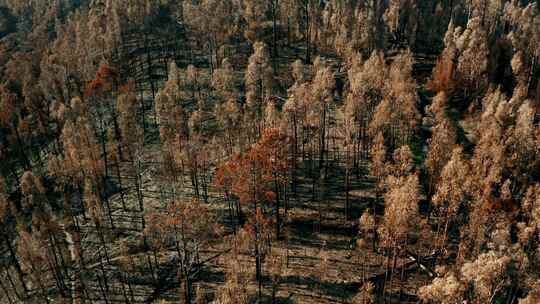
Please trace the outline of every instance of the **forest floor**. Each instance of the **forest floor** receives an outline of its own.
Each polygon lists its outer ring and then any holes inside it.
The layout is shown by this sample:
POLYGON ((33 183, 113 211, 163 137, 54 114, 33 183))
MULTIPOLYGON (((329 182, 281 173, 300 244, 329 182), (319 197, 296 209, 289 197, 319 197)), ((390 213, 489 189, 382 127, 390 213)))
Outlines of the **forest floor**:
MULTIPOLYGON (((345 220, 345 204, 343 172, 339 172, 340 166, 333 162, 328 178, 329 182, 321 199, 312 200, 311 181, 308 177, 300 177, 297 195, 290 198, 287 223, 288 237, 273 242, 272 247, 287 258, 285 269, 281 269, 281 278, 277 292, 278 303, 349 303, 364 281, 369 280, 379 285, 385 275, 387 256, 380 250, 373 251, 371 245, 358 248, 353 237, 352 220, 345 220), (325 264, 321 258, 323 253, 329 258, 325 264)), ((178 304, 180 290, 174 263, 175 252, 163 253, 158 258, 161 266, 157 284, 152 283, 142 252, 132 248, 131 255, 138 269, 129 279, 132 283, 137 303, 159 303, 163 300, 178 304)), ((135 242, 142 236, 136 227, 140 225, 136 220, 138 211, 123 211, 118 193, 110 198, 116 223, 125 218, 126 233, 111 238, 108 245, 109 265, 106 270, 111 288, 108 293, 110 302, 125 302, 119 278, 113 275, 118 267, 128 267, 119 250, 123 242, 135 242)), ((227 264, 227 255, 219 255, 229 250, 229 242, 216 241, 203 251, 202 260, 210 259, 203 266, 196 278, 195 286, 205 292, 211 293, 224 283, 227 264)), ((418 288, 430 280, 429 273, 412 266, 404 271, 402 281, 396 272, 391 285, 385 286, 388 298, 392 297, 396 303, 413 303, 417 301, 415 294, 418 288), (398 300, 401 289, 401 301, 398 300)), ((361 177, 352 183, 350 193, 352 218, 358 219, 364 210, 372 207, 375 197, 372 181, 367 177, 361 177)), ((159 185, 152 182, 152 173, 156 168, 149 165, 145 171, 145 209, 156 210, 165 208, 158 197, 150 193, 158 193, 159 185)), ((219 193, 210 192, 209 205, 232 234, 231 223, 227 222, 227 205, 219 193)), ((430 248, 424 245, 432 242, 425 239, 408 249, 419 255, 428 256, 430 248)), ((268 278, 271 273, 263 267, 265 277, 264 294, 270 304, 271 282, 268 278)), ((128 192, 125 198, 129 210, 137 210, 136 200, 133 193, 128 192)), ((255 268, 254 257, 244 254, 241 258, 247 268, 255 268)), ((87 250, 91 250, 99 241, 97 235, 87 237, 87 250)), ((411 261, 403 254, 397 261, 397 269, 411 261)), ((258 285, 253 280, 248 288, 254 296, 258 285)), ((97 260, 86 268, 98 268, 102 263, 97 260)), ((382 210, 381 201, 376 201, 378 211, 382 210)), ((99 295, 93 302, 100 303, 99 295)), ((378 221, 383 220, 380 211, 378 221)), ((99 286, 94 286, 98 295, 99 286)))

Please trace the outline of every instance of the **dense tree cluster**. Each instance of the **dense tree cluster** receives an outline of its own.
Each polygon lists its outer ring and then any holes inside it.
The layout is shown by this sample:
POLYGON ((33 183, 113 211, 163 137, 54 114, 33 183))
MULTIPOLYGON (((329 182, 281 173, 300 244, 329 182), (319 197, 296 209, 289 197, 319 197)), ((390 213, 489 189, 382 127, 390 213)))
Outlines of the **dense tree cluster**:
POLYGON ((525 303, 540 302, 540 51, 540 9, 536 1, 516 0, 367 1, 271 0, 34 0, 0 0, 0 292, 5 303, 273 303, 525 303))

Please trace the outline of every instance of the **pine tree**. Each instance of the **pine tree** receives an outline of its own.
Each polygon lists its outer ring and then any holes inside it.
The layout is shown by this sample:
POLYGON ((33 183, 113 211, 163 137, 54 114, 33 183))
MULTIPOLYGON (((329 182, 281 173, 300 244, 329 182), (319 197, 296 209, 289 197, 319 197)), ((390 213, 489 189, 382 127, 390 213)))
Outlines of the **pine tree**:
POLYGON ((500 15, 510 24, 511 32, 507 35, 511 41, 515 51, 512 63, 512 68, 515 75, 519 82, 530 88, 534 85, 535 76, 534 71, 537 67, 540 55, 536 46, 540 40, 540 31, 537 25, 540 19, 537 7, 538 3, 531 2, 524 6, 518 1, 509 1, 504 8, 504 13, 500 15))
POLYGON ((269 99, 272 93, 273 71, 269 61, 268 51, 266 45, 262 42, 256 42, 253 46, 254 52, 249 59, 249 63, 245 74, 246 96, 246 113, 249 113, 249 117, 257 132, 256 136, 262 133, 262 129, 261 122, 263 122, 263 111, 265 107, 264 105, 269 99))
POLYGON ((236 85, 235 81, 236 81, 234 73, 235 72, 231 64, 227 58, 224 58, 221 64, 221 68, 216 69, 212 75, 212 86, 223 100, 224 101, 233 100, 237 98, 238 94, 236 85))
POLYGON ((358 304, 371 304, 375 302, 375 295, 374 297, 375 288, 374 284, 370 282, 366 282, 361 286, 359 291, 355 297, 353 298, 353 302, 351 303, 358 304))
POLYGON ((117 98, 117 104, 119 116, 119 125, 121 132, 121 142, 122 150, 127 151, 130 168, 135 176, 135 186, 140 213, 144 211, 144 202, 142 190, 142 179, 141 175, 142 155, 142 151, 144 143, 144 137, 143 132, 137 120, 138 102, 131 86, 128 85, 127 92, 120 94, 117 98))
POLYGON ((387 135, 392 149, 409 143, 412 137, 414 129, 418 122, 420 116, 415 105, 417 99, 417 95, 415 81, 412 77, 412 65, 413 61, 412 54, 409 50, 399 54, 390 67, 388 74, 389 79, 385 84, 384 94, 381 102, 377 105, 373 119, 370 123, 370 129, 373 135, 382 130, 387 135))
MULTIPOLYGON (((181 20, 193 31, 193 36, 205 47, 205 52, 208 56, 210 67, 212 71, 217 71, 222 61, 222 49, 230 38, 237 36, 240 29, 238 17, 234 14, 241 9, 241 2, 232 0, 214 1, 216 0, 204 0, 197 3, 187 1, 183 1, 179 5, 182 12, 181 20)), ((257 20, 252 20, 253 26, 256 27, 257 20)), ((249 7, 253 1, 249 1, 245 3, 249 7)))
MULTIPOLYGON (((385 282, 385 289, 387 282, 390 287, 392 286, 394 270, 396 266, 398 254, 398 250, 403 250, 407 247, 408 243, 409 234, 413 228, 411 224, 418 215, 419 187, 418 175, 410 175, 405 177, 397 177, 389 176, 386 182, 388 190, 384 197, 385 205, 385 210, 384 219, 377 232, 381 237, 382 245, 388 249, 385 282)), ((401 275, 401 282, 403 279, 403 272, 401 275)))
POLYGON ((197 268, 201 266, 200 251, 210 239, 217 237, 221 230, 214 217, 206 206, 196 200, 191 202, 172 202, 167 209, 167 213, 162 213, 151 215, 156 219, 149 222, 153 224, 145 231, 150 234, 152 240, 158 241, 158 245, 163 241, 168 239, 173 241, 172 249, 175 251, 178 257, 179 272, 179 278, 184 287, 184 291, 183 298, 186 303, 190 303, 193 298, 193 277, 196 272, 197 268))
POLYGON ((262 35, 261 33, 263 29, 263 24, 266 20, 266 13, 269 9, 270 1, 260 0, 250 0, 245 2, 245 6, 242 12, 245 20, 247 24, 247 28, 244 32, 244 37, 251 42, 255 44, 260 40, 262 35))
POLYGON ((257 208, 253 212, 244 228, 246 230, 250 248, 254 254, 255 258, 255 277, 258 284, 257 295, 259 302, 262 298, 263 278, 263 262, 270 249, 271 226, 272 224, 270 220, 263 212, 261 208, 257 208))
POLYGON ((429 141, 429 151, 425 162, 429 173, 429 195, 433 194, 440 178, 441 172, 446 163, 450 160, 452 152, 451 150, 457 141, 455 128, 448 119, 443 118, 443 120, 437 123, 433 129, 433 133, 432 137, 429 141))
POLYGON ((461 281, 456 278, 455 274, 451 272, 448 272, 442 277, 435 278, 429 285, 421 287, 419 291, 419 297, 425 302, 434 302, 438 303, 445 304, 457 303, 463 300, 463 295, 465 291, 465 287, 461 281))
POLYGON ((416 1, 408 0, 391 0, 383 16, 383 18, 390 32, 393 34, 394 38, 398 43, 406 39, 409 46, 414 46, 416 38, 416 33, 418 25, 418 10, 416 1))
MULTIPOLYGON (((327 155, 328 145, 329 145, 327 137, 330 132, 328 122, 332 105, 334 101, 334 97, 335 81, 334 74, 330 66, 319 57, 317 57, 314 63, 315 76, 312 81, 311 88, 313 96, 312 105, 314 114, 317 119, 318 135, 319 139, 318 144, 319 154, 318 152, 319 170, 320 172, 323 168, 327 155)), ((324 167, 325 172, 328 170, 324 167)))
POLYGON ((506 256, 499 256, 492 251, 478 255, 475 261, 469 262, 464 264, 461 269, 461 273, 465 281, 474 283, 475 293, 480 301, 491 302, 499 291, 505 286, 507 277, 506 276, 508 264, 510 259, 506 256))
POLYGON ((446 240, 446 233, 450 222, 456 215, 461 205, 464 201, 469 190, 468 180, 468 176, 470 173, 470 168, 468 163, 464 158, 461 147, 454 147, 451 157, 442 170, 440 175, 440 179, 437 185, 437 189, 433 197, 433 204, 441 208, 445 217, 445 223, 443 235, 443 239, 446 240))
POLYGON ((9 214, 13 204, 9 199, 9 195, 7 186, 5 180, 2 178, 0 178, 0 223, 2 224, 2 228, 0 229, 0 233, 8 249, 11 261, 13 264, 20 282, 21 286, 23 289, 23 295, 19 295, 16 289, 14 292, 20 300, 28 291, 28 287, 24 279, 24 273, 22 270, 21 264, 16 254, 16 249, 13 245, 8 232, 5 228, 9 214))
POLYGON ((48 294, 47 288, 45 284, 47 280, 46 271, 48 264, 42 248, 42 244, 40 241, 40 237, 39 232, 30 233, 25 230, 19 230, 19 237, 17 253, 20 258, 23 271, 28 270, 28 279, 39 289, 38 293, 41 300, 48 304, 51 303, 48 294))

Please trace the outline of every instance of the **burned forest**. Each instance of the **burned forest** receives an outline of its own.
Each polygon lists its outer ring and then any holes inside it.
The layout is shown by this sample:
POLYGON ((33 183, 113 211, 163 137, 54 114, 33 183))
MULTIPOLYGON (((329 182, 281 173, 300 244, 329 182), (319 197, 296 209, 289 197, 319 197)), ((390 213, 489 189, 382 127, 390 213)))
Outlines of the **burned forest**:
POLYGON ((534 0, 0 0, 0 303, 61 304, 335 304, 540 304, 540 6, 534 0))

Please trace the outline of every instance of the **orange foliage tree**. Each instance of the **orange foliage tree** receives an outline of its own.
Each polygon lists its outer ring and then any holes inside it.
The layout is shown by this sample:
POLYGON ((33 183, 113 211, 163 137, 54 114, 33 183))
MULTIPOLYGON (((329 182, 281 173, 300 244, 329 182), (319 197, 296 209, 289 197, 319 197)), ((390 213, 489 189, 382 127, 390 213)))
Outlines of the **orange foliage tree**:
MULTIPOLYGON (((240 223, 242 219, 241 205, 252 205, 254 211, 265 203, 275 203, 276 223, 276 234, 279 238, 280 230, 280 204, 286 193, 285 186, 289 179, 289 170, 290 164, 287 147, 289 142, 289 138, 277 129, 266 129, 259 141, 250 148, 246 153, 236 155, 219 166, 214 181, 214 185, 225 193, 226 198, 230 203, 233 195, 238 199, 236 207, 236 212, 240 223)), ((231 217, 232 219, 232 202, 230 204, 231 217)))

